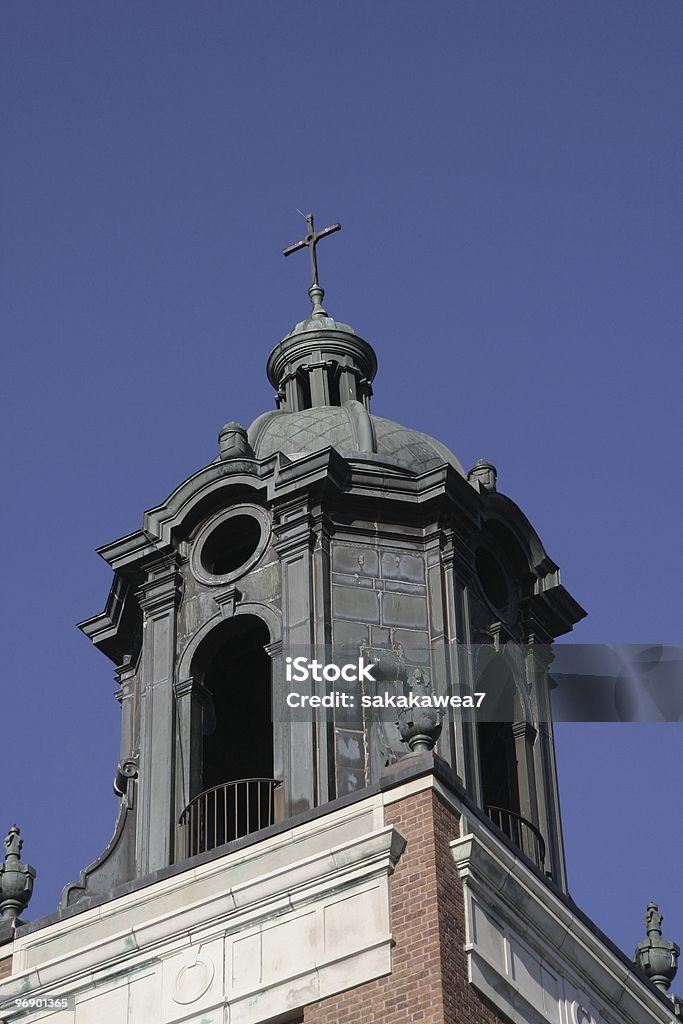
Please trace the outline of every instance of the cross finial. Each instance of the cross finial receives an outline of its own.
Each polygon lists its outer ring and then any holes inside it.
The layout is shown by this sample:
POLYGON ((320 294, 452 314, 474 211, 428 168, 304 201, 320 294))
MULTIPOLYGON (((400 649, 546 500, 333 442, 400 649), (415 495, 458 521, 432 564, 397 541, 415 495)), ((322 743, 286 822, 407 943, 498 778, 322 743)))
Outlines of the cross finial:
POLYGON ((309 249, 312 282, 309 290, 309 294, 313 307, 312 316, 327 316, 322 306, 322 300, 324 296, 324 291, 319 284, 318 277, 316 246, 320 239, 341 229, 341 223, 336 223, 318 232, 314 228, 314 218, 312 213, 307 213, 305 217, 307 224, 307 236, 293 245, 283 250, 283 255, 287 256, 305 247, 309 249))

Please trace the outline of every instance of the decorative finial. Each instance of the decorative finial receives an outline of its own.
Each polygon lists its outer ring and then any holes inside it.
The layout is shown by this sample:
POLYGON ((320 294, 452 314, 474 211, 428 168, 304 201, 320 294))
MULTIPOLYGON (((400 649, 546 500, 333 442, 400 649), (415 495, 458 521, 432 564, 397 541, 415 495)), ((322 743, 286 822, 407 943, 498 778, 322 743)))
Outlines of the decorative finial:
POLYGON ((470 482, 479 482, 482 488, 486 490, 495 491, 496 489, 497 471, 494 465, 485 459, 479 459, 469 471, 467 477, 470 482))
POLYGON ((247 433, 244 427, 238 423, 233 421, 225 424, 218 435, 219 447, 219 460, 225 460, 235 458, 254 458, 254 453, 249 443, 247 433))
POLYGON ((309 249, 312 282, 308 292, 313 306, 312 317, 324 317, 328 315, 321 304, 324 297, 324 291, 318 282, 318 273, 316 247, 319 240, 324 237, 341 229, 341 223, 334 224, 316 233, 314 227, 314 218, 312 213, 307 213, 305 217, 307 224, 307 236, 293 245, 283 250, 283 255, 287 256, 305 247, 309 249))
MULTIPOLYGON (((403 710, 399 713, 398 726, 402 741, 408 746, 413 753, 432 750, 438 739, 442 729, 441 715, 437 709, 429 706, 424 707, 416 706, 409 711, 403 710)), ((409 678, 409 684, 413 693, 421 697, 429 697, 428 689, 429 683, 425 674, 421 669, 415 669, 409 678)))
POLYGON ((23 843, 18 826, 13 825, 4 841, 5 851, 4 861, 0 866, 0 918, 15 920, 27 905, 31 897, 33 889, 33 881, 36 876, 36 871, 32 866, 19 863, 19 857, 23 843))
POLYGON ((680 955, 680 947, 675 943, 662 938, 661 926, 663 918, 656 903, 650 902, 647 907, 644 922, 648 937, 638 944, 633 960, 655 985, 664 991, 668 990, 677 971, 677 962, 680 955))

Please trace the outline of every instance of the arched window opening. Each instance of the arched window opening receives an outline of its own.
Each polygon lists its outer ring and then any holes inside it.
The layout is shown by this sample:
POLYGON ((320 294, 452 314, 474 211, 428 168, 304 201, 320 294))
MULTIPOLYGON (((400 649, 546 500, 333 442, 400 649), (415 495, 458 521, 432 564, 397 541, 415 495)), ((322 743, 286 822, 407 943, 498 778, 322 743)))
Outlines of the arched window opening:
POLYGON ((265 648, 271 638, 264 622, 255 616, 237 615, 214 629, 198 649, 192 663, 192 678, 203 684, 204 702, 201 719, 200 761, 194 774, 201 790, 185 809, 180 817, 181 847, 185 858, 209 850, 268 826, 279 817, 279 780, 274 779, 271 667, 270 658, 265 648))
POLYGON ((485 665, 478 681, 478 689, 486 693, 485 709, 486 720, 478 722, 479 755, 482 796, 485 807, 496 807, 519 815, 520 809, 517 764, 513 726, 515 719, 515 680, 509 667, 503 656, 493 653, 487 657, 483 650, 485 665))
POLYGON ((485 807, 493 807, 519 814, 519 797, 517 777, 517 763, 515 751, 515 742, 511 723, 486 722, 478 724, 479 750, 483 800, 485 807))
POLYGON ((529 561, 521 546, 509 528, 497 519, 490 519, 485 524, 485 531, 493 538, 499 550, 507 561, 511 570, 517 597, 522 598, 532 595, 534 591, 534 575, 530 567, 529 561))
POLYGON ((493 606, 498 609, 504 609, 508 606, 510 598, 507 580, 504 569, 492 554, 486 548, 481 548, 476 551, 475 562, 477 575, 481 586, 486 596, 493 606))
POLYGON ((273 769, 273 740, 270 662, 265 646, 269 641, 268 629, 260 619, 252 616, 236 616, 223 627, 222 642, 206 665, 203 682, 211 697, 211 706, 205 714, 202 759, 202 788, 208 789, 226 782, 253 777, 271 777, 273 769))
POLYGON ((522 814, 520 794, 520 758, 524 761, 529 752, 524 745, 535 731, 525 728, 524 716, 511 666, 502 654, 481 650, 477 689, 486 693, 486 718, 477 724, 480 781, 483 807, 489 817, 517 848, 527 855, 543 871, 545 856, 545 842, 535 824, 523 815, 529 813, 527 807, 522 814))

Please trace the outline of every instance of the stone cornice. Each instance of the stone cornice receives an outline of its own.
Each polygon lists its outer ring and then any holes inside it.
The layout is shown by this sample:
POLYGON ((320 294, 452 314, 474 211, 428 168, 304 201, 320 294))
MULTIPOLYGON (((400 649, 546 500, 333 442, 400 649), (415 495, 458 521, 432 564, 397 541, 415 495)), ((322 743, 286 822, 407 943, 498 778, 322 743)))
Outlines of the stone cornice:
POLYGON ((81 622, 77 626, 97 648, 124 670, 131 663, 135 663, 140 646, 137 623, 139 616, 139 608, 131 587, 119 574, 115 574, 107 599, 104 611, 81 622))
POLYGON ((148 575, 146 581, 137 588, 136 594, 141 608, 148 615, 162 614, 180 603, 182 591, 182 577, 179 572, 177 556, 171 553, 159 557, 148 566, 148 575))
MULTIPOLYGON (((617 1024, 671 1024, 674 1020, 673 1006, 669 1008, 665 997, 638 976, 632 964, 607 940, 590 927, 578 910, 574 912, 507 847, 500 843, 486 827, 473 816, 466 815, 461 826, 465 834, 449 844, 468 899, 478 902, 496 930, 495 918, 499 919, 501 940, 510 935, 534 950, 539 960, 581 990, 607 1021, 617 1024)), ((526 988, 526 975, 517 982, 491 952, 491 944, 478 941, 472 923, 473 905, 467 904, 469 979, 513 1021, 529 1019, 519 1010, 522 1005, 534 1008, 532 988, 526 988)), ((588 1023, 594 1019, 589 1013, 583 1019, 588 1023)))
MULTIPOLYGON (((334 827, 337 843, 321 851, 308 830, 290 832, 279 841, 227 855, 202 866, 191 868, 169 880, 160 881, 140 891, 124 894, 103 908, 92 908, 14 941, 14 974, 0 983, 0 1010, 14 1008, 13 1000, 30 992, 32 999, 56 993, 91 999, 94 980, 99 991, 115 984, 122 974, 136 975, 177 954, 189 941, 206 950, 215 939, 223 952, 223 943, 239 941, 248 928, 251 934, 277 926, 290 927, 293 936, 302 913, 315 913, 322 923, 327 906, 341 907, 346 899, 355 897, 358 904, 372 899, 376 923, 367 935, 361 927, 340 952, 332 946, 318 949, 311 967, 320 977, 320 997, 340 989, 332 974, 340 956, 352 965, 367 952, 382 949, 384 953, 371 978, 388 972, 391 940, 388 913, 388 878, 405 847, 406 839, 390 824, 358 835, 350 814, 338 815, 334 827), (329 960, 330 979, 323 984, 329 960)), ((254 998, 264 985, 243 989, 241 978, 215 994, 217 1006, 254 998)), ((288 975, 275 972, 270 984, 287 984, 288 975)), ((292 982, 306 963, 305 958, 292 976, 292 982)), ((357 983, 368 980, 360 968, 357 983)), ((176 974, 183 964, 182 956, 173 970, 176 974)))
POLYGON ((534 743, 538 734, 536 729, 529 721, 520 721, 512 724, 512 733, 515 738, 521 738, 532 744, 534 743))
POLYGON ((533 634, 541 640, 544 631, 548 637, 554 638, 570 632, 573 626, 586 616, 586 612, 560 583, 524 599, 519 604, 527 635, 533 634))
POLYGON ((212 696, 209 690, 201 683, 192 677, 191 677, 174 682, 173 689, 176 699, 180 699, 190 694, 204 704, 209 704, 212 700, 212 696))

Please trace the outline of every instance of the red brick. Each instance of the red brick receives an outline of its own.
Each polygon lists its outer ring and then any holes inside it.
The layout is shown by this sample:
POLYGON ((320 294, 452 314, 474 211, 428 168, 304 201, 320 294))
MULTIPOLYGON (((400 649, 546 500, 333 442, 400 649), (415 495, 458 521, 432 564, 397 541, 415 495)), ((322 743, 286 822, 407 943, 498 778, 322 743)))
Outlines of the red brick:
POLYGON ((396 945, 392 952, 392 974, 307 1007, 304 1012, 305 1024, 462 1024, 497 1024, 508 1019, 483 1001, 467 981, 467 962, 465 950, 464 892, 448 845, 458 834, 458 818, 430 789, 386 806, 385 821, 394 825, 408 838, 406 849, 391 879, 392 930, 396 945))

